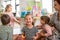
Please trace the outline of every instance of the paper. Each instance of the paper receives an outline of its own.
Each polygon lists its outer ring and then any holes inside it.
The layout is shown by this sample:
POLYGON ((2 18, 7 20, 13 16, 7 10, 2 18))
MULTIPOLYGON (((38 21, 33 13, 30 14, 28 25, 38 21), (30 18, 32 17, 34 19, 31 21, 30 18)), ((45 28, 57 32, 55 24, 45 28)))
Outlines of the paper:
POLYGON ((22 33, 20 28, 14 28, 13 31, 13 35, 18 34, 22 34, 22 33))

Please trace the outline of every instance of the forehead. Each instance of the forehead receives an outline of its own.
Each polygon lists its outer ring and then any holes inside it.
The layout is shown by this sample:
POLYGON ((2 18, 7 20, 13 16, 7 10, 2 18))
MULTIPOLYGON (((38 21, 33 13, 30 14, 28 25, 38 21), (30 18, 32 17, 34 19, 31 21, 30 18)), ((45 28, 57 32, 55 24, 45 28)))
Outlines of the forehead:
POLYGON ((30 15, 25 16, 26 20, 28 18, 32 18, 32 16, 30 15))

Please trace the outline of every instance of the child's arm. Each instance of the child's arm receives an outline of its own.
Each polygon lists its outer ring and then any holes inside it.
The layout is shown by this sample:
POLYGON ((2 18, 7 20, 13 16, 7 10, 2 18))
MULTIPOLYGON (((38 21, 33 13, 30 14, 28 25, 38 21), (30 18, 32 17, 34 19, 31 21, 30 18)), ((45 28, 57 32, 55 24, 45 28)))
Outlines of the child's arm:
POLYGON ((15 34, 17 35, 13 35, 13 40, 16 40, 19 35, 20 34, 15 34))
POLYGON ((39 34, 39 36, 41 36, 45 37, 45 32, 42 30, 39 34))
POLYGON ((13 16, 14 21, 18 23, 19 25, 21 22, 21 20, 18 20, 14 17, 13 16))
POLYGON ((47 37, 51 35, 52 35, 52 30, 50 26, 49 27, 45 27, 45 31, 48 33, 44 33, 43 31, 40 32, 40 36, 46 37, 45 36, 47 37))
POLYGON ((52 30, 50 26, 46 27, 45 28, 45 29, 47 33, 45 33, 46 38, 47 37, 51 35, 52 35, 52 30))

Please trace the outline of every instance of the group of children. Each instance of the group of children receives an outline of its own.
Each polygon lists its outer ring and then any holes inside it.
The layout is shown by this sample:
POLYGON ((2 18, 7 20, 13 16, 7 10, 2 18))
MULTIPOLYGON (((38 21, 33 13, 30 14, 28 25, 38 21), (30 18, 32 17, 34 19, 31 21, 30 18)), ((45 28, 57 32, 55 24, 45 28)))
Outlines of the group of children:
POLYGON ((24 19, 24 25, 26 25, 22 28, 21 32, 22 30, 22 34, 18 35, 15 37, 13 37, 13 33, 14 21, 18 23, 20 26, 21 20, 17 20, 13 15, 11 11, 12 11, 11 5, 9 5, 11 4, 7 5, 4 13, 2 14, 1 19, 2 25, 0 25, 0 40, 59 40, 58 37, 59 37, 58 32, 54 27, 55 26, 53 22, 52 24, 50 21, 50 18, 47 16, 41 16, 40 19, 41 26, 40 24, 39 28, 36 26, 34 26, 34 23, 32 15, 30 13, 26 14, 25 18, 24 19), (23 38, 21 39, 18 38, 23 38))
MULTIPOLYGON (((48 23, 50 22, 50 18, 46 16, 42 16, 40 17, 40 21, 42 25, 40 25, 40 29, 37 28, 37 25, 36 27, 32 24, 33 22, 33 16, 32 18, 31 14, 26 14, 25 18, 24 19, 25 26, 23 27, 21 31, 22 31, 22 32, 21 36, 25 36, 24 37, 24 40, 58 40, 58 32, 54 27, 54 23, 48 23), (37 31, 40 30, 40 32, 37 31), (56 31, 55 32, 55 30, 56 30, 56 31)), ((10 28, 9 22, 10 24, 10 19, 9 15, 5 14, 4 13, 1 17, 2 26, 1 24, 0 29, 0 39, 3 40, 13 40, 12 37, 13 39, 12 34, 13 36, 13 30, 11 26, 10 28), (7 33, 7 34, 6 35, 6 33, 7 33)), ((17 40, 17 39, 16 38, 16 40, 17 40)), ((22 40, 22 39, 21 38, 21 40, 22 40)), ((23 37, 22 37, 22 38, 23 38, 23 37)))
POLYGON ((42 16, 40 17, 40 21, 42 25, 40 25, 40 28, 37 28, 37 25, 36 27, 32 24, 33 20, 32 16, 30 15, 32 14, 26 14, 25 19, 25 24, 26 24, 24 28, 23 26, 22 32, 24 33, 25 39, 26 40, 59 40, 58 37, 58 31, 53 27, 55 26, 54 23, 50 23, 50 18, 47 16, 42 16), (40 30, 39 32, 37 31, 40 30))

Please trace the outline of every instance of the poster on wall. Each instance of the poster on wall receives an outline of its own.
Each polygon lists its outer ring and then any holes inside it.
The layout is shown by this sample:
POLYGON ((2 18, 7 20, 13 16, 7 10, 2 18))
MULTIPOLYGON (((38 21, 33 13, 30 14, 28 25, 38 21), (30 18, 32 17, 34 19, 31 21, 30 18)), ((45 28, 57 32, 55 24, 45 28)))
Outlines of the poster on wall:
POLYGON ((42 6, 42 0, 35 0, 35 6, 33 6, 33 16, 36 17, 40 17, 41 14, 40 13, 42 6))
POLYGON ((28 12, 32 12, 32 9, 35 4, 34 0, 21 0, 20 3, 20 7, 21 13, 21 17, 24 17, 26 13, 27 14, 28 12), (27 12, 22 12, 25 11, 27 12), (23 14, 23 15, 22 16, 22 14, 23 14))

